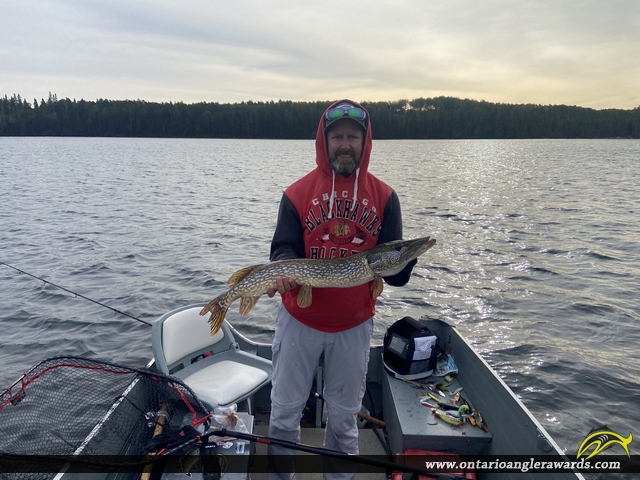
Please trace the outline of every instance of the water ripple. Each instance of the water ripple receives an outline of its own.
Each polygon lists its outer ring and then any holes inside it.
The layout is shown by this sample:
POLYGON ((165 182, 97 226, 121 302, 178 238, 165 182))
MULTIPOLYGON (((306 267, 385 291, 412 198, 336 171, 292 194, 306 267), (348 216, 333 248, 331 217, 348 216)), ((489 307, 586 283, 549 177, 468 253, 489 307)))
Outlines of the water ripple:
MULTIPOLYGON (((386 289, 378 304, 373 341, 380 344, 387 326, 403 315, 440 317, 456 325, 566 450, 572 452, 592 427, 604 423, 625 434, 640 383, 640 364, 636 353, 640 340, 640 220, 640 198, 637 169, 640 147, 639 141, 542 140, 534 141, 376 141, 370 170, 395 188, 402 202, 405 238, 432 235, 439 243, 420 260, 407 287, 386 289)), ((168 310, 189 304, 206 302, 226 289, 226 280, 238 268, 267 261, 282 190, 315 166, 313 141, 25 138, 0 138, 0 221, 3 261, 150 322, 168 310)), ((63 354, 82 355, 142 366, 151 355, 149 327, 0 266, 0 324, 0 389, 42 358, 63 354)), ((267 343, 273 336, 277 300, 264 297, 247 317, 240 317, 234 305, 229 318, 245 333, 267 343)))

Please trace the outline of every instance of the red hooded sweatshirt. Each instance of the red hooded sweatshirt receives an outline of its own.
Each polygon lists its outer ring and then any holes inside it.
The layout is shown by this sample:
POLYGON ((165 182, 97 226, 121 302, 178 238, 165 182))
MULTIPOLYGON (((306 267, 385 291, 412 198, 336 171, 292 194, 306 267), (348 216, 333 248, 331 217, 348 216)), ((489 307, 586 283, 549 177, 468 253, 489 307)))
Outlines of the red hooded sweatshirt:
MULTIPOLYGON (((281 200, 276 230, 271 245, 271 261, 293 258, 332 258, 346 256, 372 248, 378 244, 402 238, 402 224, 400 206, 397 195, 392 188, 368 172, 372 141, 371 124, 368 111, 366 117, 366 131, 359 169, 347 177, 334 173, 328 161, 327 146, 325 135, 325 111, 318 126, 316 140, 316 168, 286 189, 281 200)), ((312 293, 312 304, 306 308, 300 308, 297 304, 298 289, 282 294, 283 305, 292 316, 309 327, 326 332, 344 331, 359 325, 374 316, 376 300, 371 293, 370 283, 349 288, 313 288, 312 293)), ((399 286, 407 284, 415 260, 396 276, 384 278, 388 284, 399 286)), ((331 105, 326 111, 341 103, 348 103, 360 108, 364 108, 351 100, 341 100, 331 105)))

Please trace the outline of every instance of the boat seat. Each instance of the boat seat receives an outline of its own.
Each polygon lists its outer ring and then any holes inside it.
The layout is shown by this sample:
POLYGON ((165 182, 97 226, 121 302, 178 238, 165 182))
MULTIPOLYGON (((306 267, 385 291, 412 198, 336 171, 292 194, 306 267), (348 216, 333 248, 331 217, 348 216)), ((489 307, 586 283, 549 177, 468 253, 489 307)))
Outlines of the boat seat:
POLYGON ((214 337, 210 337, 210 328, 207 318, 198 314, 205 304, 178 308, 159 317, 152 325, 152 349, 157 368, 163 373, 172 375, 182 380, 211 411, 217 407, 224 408, 248 399, 261 388, 270 383, 272 376, 272 368, 271 361, 240 350, 226 319, 220 330, 214 337))

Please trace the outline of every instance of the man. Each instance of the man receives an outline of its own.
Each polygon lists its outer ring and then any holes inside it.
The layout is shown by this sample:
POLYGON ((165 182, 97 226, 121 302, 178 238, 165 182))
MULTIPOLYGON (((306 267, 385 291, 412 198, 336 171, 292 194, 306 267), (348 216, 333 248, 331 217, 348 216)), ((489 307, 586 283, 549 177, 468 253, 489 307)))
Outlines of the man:
MULTIPOLYGON (((308 399, 320 356, 324 353, 324 397, 328 413, 324 444, 325 448, 358 454, 357 416, 365 390, 375 303, 369 284, 348 288, 319 288, 313 290, 312 305, 301 309, 296 302, 299 287, 288 278, 279 278, 276 289, 270 289, 269 296, 279 292, 282 298, 273 345, 272 405, 269 436, 299 443, 301 413, 308 399)), ((399 200, 393 189, 368 172, 372 141, 371 124, 368 112, 361 105, 349 100, 342 100, 331 105, 320 118, 316 139, 316 168, 286 189, 281 200, 277 224, 271 246, 271 261, 293 258, 332 258, 345 256, 372 248, 378 244, 402 238, 402 224, 399 200)), ((391 285, 400 286, 407 283, 416 259, 398 274, 384 279, 391 285)), ((290 455, 295 453, 270 444, 269 455, 290 455)), ((284 472, 280 478, 288 478, 291 474, 284 472)), ((350 478, 352 474, 343 474, 342 478, 350 478)))

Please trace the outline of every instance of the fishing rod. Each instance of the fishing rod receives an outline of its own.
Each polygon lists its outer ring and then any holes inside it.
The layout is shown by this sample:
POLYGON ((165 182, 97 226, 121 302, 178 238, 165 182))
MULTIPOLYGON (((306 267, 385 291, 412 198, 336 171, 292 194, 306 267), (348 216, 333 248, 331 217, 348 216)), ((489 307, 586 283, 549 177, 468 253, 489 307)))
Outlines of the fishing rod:
MULTIPOLYGON (((351 454, 325 448, 296 443, 265 436, 261 436, 233 431, 223 428, 201 436, 197 439, 193 438, 169 450, 172 452, 194 443, 198 440, 208 439, 210 436, 231 437, 264 444, 272 444, 295 450, 347 460, 352 462, 410 473, 428 475, 444 480, 456 480, 465 478, 459 476, 433 472, 359 455, 351 454)), ((116 313, 130 318, 151 327, 152 324, 148 322, 114 308, 47 280, 4 262, 0 261, 0 264, 47 284, 110 310, 116 313)), ((142 463, 151 463, 157 459, 153 459, 142 463)), ((366 417, 367 421, 372 417, 366 417)))
POLYGON ((425 470, 409 466, 373 458, 356 454, 347 454, 343 452, 322 447, 317 447, 270 437, 234 431, 222 428, 200 436, 200 440, 207 439, 211 436, 230 437, 268 445, 272 444, 295 450, 322 455, 371 466, 421 475, 433 477, 444 480, 464 480, 464 477, 454 474, 447 474, 425 470))
POLYGON ((330 457, 342 460, 381 468, 386 470, 397 471, 434 478, 438 480, 465 480, 466 477, 455 474, 451 474, 436 472, 398 463, 391 462, 357 454, 349 454, 336 450, 283 440, 272 437, 235 431, 222 427, 200 435, 195 430, 178 432, 182 437, 183 433, 187 439, 178 443, 173 444, 159 456, 161 458, 168 455, 174 454, 179 451, 184 451, 188 447, 197 443, 208 444, 210 437, 229 437, 267 445, 271 444, 294 450, 330 457))
POLYGON ((151 326, 152 324, 148 322, 114 308, 92 299, 66 288, 32 274, 4 262, 0 261, 0 265, 6 266, 22 274, 24 274, 57 288, 67 292, 71 294, 113 311, 118 314, 128 317, 146 325, 151 326))

